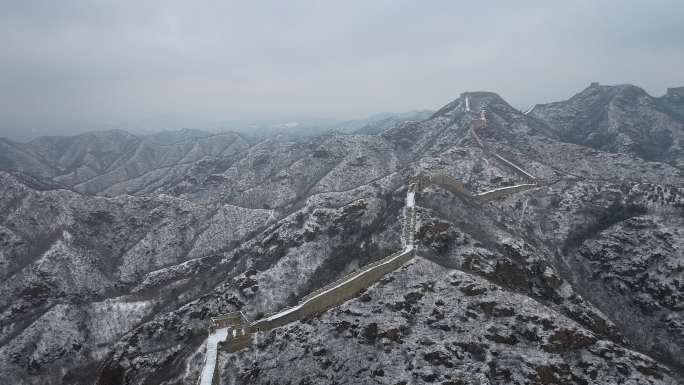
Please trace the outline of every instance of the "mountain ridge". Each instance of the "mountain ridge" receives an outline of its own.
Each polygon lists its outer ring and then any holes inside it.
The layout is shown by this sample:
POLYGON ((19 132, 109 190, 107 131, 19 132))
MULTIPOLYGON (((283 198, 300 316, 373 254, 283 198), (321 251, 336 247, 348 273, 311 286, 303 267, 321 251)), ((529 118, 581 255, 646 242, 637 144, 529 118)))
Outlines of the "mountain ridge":
MULTIPOLYGON (((277 349, 286 357, 299 357, 303 368, 339 367, 341 379, 395 384, 394 377, 418 382, 467 380, 505 383, 510 378, 552 382, 641 381, 672 384, 684 378, 682 298, 676 282, 681 282, 682 219, 684 175, 680 169, 664 162, 645 160, 635 154, 605 151, 559 140, 558 130, 539 116, 522 114, 494 93, 465 92, 426 120, 399 123, 376 135, 330 134, 301 140, 281 135, 250 144, 238 138, 210 144, 198 131, 165 134, 157 140, 171 145, 141 152, 134 164, 119 160, 126 146, 114 143, 108 158, 88 160, 86 151, 53 151, 45 159, 63 159, 62 164, 95 165, 122 172, 119 179, 100 180, 102 185, 76 189, 40 174, 0 171, 0 270, 1 284, 0 373, 15 383, 30 384, 116 384, 168 384, 194 382, 201 366, 209 317, 240 310, 253 319, 293 303, 314 290, 384 256, 400 242, 400 225, 407 178, 424 172, 451 175, 473 193, 516 185, 521 177, 491 156, 494 152, 519 165, 544 183, 538 188, 482 204, 442 189, 428 188, 417 201, 417 252, 421 259, 415 266, 391 275, 350 303, 316 318, 272 331, 248 353, 219 357, 225 384, 235 380, 267 383, 271 377, 328 384, 330 379, 268 369, 252 359, 258 353, 277 365, 277 349), (370 367, 361 356, 340 367, 354 345, 380 355, 370 367), (469 131, 484 106, 487 124, 476 133, 489 150, 480 147, 469 131), (382 367, 382 358, 409 357, 418 351, 415 359, 382 367), (340 325, 339 336, 325 345, 319 338, 340 325), (446 312, 430 290, 440 293, 454 305, 446 312), (420 271, 432 271, 446 281, 432 284, 420 271), (446 378, 448 364, 459 369, 457 378, 446 378), (167 169, 138 173, 150 165, 169 165, 167 169), (548 368, 532 358, 540 354, 552 361, 548 368), (328 352, 311 356, 320 344, 328 352), (483 327, 472 332, 459 323, 483 327), (551 326, 541 319, 559 319, 551 326)), ((47 166, 17 149, 14 162, 47 166)), ((677 89, 673 90, 667 102, 676 106, 677 89)))
POLYGON ((637 86, 629 85, 604 86, 596 83, 592 85, 565 101, 536 105, 528 114, 545 122, 554 129, 561 140, 611 152, 630 153, 648 160, 665 161, 681 169, 684 156, 682 149, 684 142, 684 121, 681 114, 675 111, 684 107, 684 102, 677 97, 679 88, 670 88, 664 96, 658 98, 653 97, 637 86))

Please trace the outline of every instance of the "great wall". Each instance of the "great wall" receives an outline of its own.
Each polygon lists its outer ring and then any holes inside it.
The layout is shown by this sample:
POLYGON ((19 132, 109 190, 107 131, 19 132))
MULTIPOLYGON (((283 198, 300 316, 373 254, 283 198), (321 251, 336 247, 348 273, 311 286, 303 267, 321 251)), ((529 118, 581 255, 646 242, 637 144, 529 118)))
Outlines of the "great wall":
MULTIPOLYGON (((429 186, 434 185, 455 193, 463 194, 484 202, 505 197, 512 194, 541 186, 541 181, 517 165, 492 151, 480 138, 476 131, 487 127, 485 111, 482 107, 479 118, 471 121, 469 127, 469 133, 486 156, 492 157, 528 182, 521 184, 498 188, 475 194, 468 192, 462 183, 449 175, 439 174, 429 175, 422 173, 410 178, 403 215, 403 230, 402 239, 403 249, 346 275, 307 295, 296 305, 266 316, 253 322, 249 321, 242 312, 235 312, 211 318, 203 366, 197 385, 219 385, 218 350, 230 353, 251 347, 255 335, 322 313, 353 298, 362 291, 380 280, 383 276, 396 270, 415 256, 414 239, 416 222, 415 195, 429 186)), ((470 101, 466 95, 464 111, 470 112, 470 101)))

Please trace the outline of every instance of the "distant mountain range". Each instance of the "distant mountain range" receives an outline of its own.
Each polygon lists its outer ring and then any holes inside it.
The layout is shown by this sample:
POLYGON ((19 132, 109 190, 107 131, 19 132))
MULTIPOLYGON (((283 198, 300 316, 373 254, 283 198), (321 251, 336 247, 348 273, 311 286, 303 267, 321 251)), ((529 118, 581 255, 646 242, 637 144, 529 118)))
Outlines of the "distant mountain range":
POLYGON ((496 152, 539 177, 540 187, 487 203, 431 186, 417 196, 416 260, 350 301, 317 317, 261 334, 254 347, 236 354, 220 353, 221 383, 308 383, 571 384, 626 383, 675 384, 684 382, 684 227, 683 88, 674 88, 656 99, 637 87, 592 85, 567 101, 538 105, 526 115, 492 92, 466 92, 435 112, 379 115, 368 121, 347 123, 323 134, 276 133, 253 136, 185 130, 138 136, 118 129, 65 137, 43 137, 24 143, 0 139, 0 378, 11 384, 195 384, 202 364, 210 316, 240 310, 251 320, 284 307, 358 267, 401 249, 402 214, 408 178, 422 172, 451 175, 474 193, 520 183, 520 176, 477 146, 469 126, 485 108, 487 123, 477 134, 496 152))
POLYGON ((162 132, 189 131, 199 131, 209 134, 232 132, 238 133, 253 141, 262 140, 273 135, 287 135, 298 138, 302 138, 335 132, 342 133, 353 133, 367 126, 375 128, 376 133, 394 123, 406 120, 422 120, 430 115, 432 111, 424 110, 417 110, 402 113, 384 112, 374 114, 364 118, 347 120, 343 119, 321 118, 302 116, 292 116, 287 118, 253 119, 230 120, 213 122, 204 122, 198 119, 191 119, 186 117, 162 116, 142 120, 137 122, 113 124, 92 124, 89 129, 84 125, 75 125, 71 128, 63 127, 56 127, 52 129, 32 129, 28 130, 9 127, 3 127, 0 136, 15 142, 27 142, 41 136, 40 132, 51 132, 50 136, 77 136, 83 133, 102 131, 126 131, 137 136, 153 136, 162 132))

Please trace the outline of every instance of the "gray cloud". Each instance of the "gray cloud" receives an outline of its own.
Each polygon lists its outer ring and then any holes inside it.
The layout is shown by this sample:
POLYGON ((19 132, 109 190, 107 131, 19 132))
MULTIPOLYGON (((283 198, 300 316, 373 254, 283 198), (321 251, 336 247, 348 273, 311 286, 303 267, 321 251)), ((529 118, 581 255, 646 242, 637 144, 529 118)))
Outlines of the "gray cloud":
POLYGON ((134 124, 152 120, 195 126, 229 120, 304 116, 354 118, 377 112, 440 107, 466 90, 493 90, 518 107, 568 97, 592 81, 637 84, 658 95, 668 86, 683 85, 684 42, 683 3, 679 1, 575 1, 571 2, 453 1, 255 1, 251 2, 209 1, 44 1, 0 1, 0 136, 31 135, 134 124))

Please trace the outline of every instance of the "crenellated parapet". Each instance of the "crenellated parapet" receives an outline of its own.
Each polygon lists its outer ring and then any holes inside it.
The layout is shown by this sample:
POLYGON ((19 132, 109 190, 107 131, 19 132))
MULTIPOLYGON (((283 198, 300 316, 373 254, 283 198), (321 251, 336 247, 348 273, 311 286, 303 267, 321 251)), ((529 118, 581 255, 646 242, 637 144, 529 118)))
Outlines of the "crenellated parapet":
POLYGON ((416 192, 420 192, 430 185, 438 185, 452 192, 468 194, 468 193, 463 183, 457 179, 445 174, 440 174, 436 173, 432 174, 422 172, 410 179, 409 182, 415 185, 416 192))
POLYGON ((210 324, 209 328, 210 332, 220 328, 227 328, 238 327, 242 325, 250 323, 241 311, 225 314, 215 317, 210 317, 210 324))
POLYGON ((239 311, 210 318, 209 335, 220 329, 225 329, 226 335, 225 340, 219 341, 218 348, 229 352, 237 351, 251 344, 253 332, 250 328, 251 323, 241 311, 239 311))

